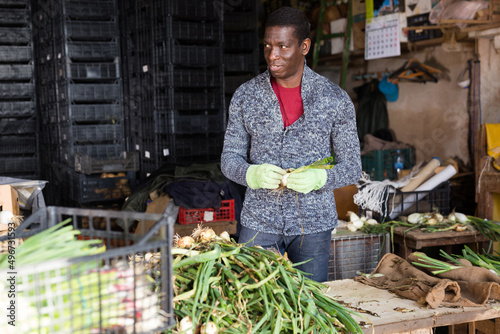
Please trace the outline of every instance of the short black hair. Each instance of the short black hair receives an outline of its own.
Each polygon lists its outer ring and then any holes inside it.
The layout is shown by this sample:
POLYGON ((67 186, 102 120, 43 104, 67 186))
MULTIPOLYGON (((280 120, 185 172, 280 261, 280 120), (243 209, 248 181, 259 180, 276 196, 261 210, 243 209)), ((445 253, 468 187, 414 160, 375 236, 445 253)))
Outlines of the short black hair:
POLYGON ((268 17, 266 21, 265 28, 272 27, 293 27, 295 36, 298 40, 300 45, 305 39, 310 37, 310 33, 311 25, 306 15, 300 10, 292 7, 284 6, 272 12, 268 17))

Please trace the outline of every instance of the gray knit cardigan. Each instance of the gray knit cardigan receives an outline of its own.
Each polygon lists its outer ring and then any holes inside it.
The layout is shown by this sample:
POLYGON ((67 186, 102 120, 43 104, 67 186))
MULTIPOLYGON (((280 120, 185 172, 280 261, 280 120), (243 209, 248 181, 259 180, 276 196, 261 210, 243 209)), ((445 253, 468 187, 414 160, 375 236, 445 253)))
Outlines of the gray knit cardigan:
POLYGON ((290 236, 321 232, 337 227, 337 214, 333 190, 355 183, 359 180, 361 171, 360 147, 357 133, 354 107, 347 93, 338 86, 304 65, 301 89, 304 113, 296 122, 284 129, 279 103, 270 83, 270 72, 266 71, 240 86, 233 95, 230 105, 228 122, 221 159, 221 168, 224 175, 231 180, 247 187, 241 217, 241 224, 248 228, 268 233, 290 236), (285 169, 308 165, 319 159, 331 156, 334 151, 336 165, 327 171, 327 182, 321 189, 305 194, 286 189, 281 192, 265 189, 250 189, 246 181, 246 173, 250 164, 273 164, 285 169))

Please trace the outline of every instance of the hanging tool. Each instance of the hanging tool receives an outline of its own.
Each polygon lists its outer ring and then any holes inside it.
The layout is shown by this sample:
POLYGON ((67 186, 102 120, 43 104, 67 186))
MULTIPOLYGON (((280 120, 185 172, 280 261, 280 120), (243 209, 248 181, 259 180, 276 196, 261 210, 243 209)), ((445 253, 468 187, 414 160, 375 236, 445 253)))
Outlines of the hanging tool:
POLYGON ((388 81, 394 84, 398 83, 400 81, 404 81, 419 82, 424 83, 429 81, 434 82, 438 82, 438 78, 433 74, 440 74, 442 70, 423 64, 418 59, 413 58, 408 61, 402 66, 398 69, 389 75, 388 81))

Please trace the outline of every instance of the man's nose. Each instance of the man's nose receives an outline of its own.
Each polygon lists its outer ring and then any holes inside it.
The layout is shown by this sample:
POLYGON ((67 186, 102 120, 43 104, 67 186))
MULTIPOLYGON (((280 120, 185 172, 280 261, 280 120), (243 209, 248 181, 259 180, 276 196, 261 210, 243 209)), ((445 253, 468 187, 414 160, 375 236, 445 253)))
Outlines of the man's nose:
POLYGON ((280 55, 279 54, 279 48, 275 47, 273 47, 270 52, 269 57, 271 60, 276 59, 278 59, 280 55))

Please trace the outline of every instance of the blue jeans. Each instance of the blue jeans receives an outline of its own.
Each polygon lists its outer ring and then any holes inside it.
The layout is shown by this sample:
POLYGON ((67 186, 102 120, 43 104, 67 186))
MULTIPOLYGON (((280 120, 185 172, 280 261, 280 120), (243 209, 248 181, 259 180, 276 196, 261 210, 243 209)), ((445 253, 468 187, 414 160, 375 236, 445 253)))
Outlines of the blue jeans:
POLYGON ((310 260, 310 261, 299 266, 297 268, 311 275, 307 275, 307 277, 319 282, 325 282, 328 278, 328 264, 330 255, 331 239, 331 230, 313 234, 293 236, 286 236, 259 232, 242 226, 239 236, 238 243, 248 243, 249 246, 259 245, 266 249, 278 249, 282 255, 286 251, 288 258, 294 263, 310 260), (252 242, 248 242, 253 238, 252 242))

